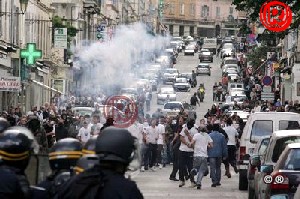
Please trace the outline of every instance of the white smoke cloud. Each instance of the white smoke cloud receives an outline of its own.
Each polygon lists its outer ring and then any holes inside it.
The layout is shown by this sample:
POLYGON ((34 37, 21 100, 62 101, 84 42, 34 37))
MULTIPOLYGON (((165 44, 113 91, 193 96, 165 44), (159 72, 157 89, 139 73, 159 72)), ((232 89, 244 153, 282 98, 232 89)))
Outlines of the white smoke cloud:
POLYGON ((149 53, 145 55, 144 51, 153 52, 161 50, 168 42, 170 38, 159 36, 154 37, 148 33, 145 25, 141 23, 134 23, 136 24, 124 26, 126 25, 118 26, 112 39, 103 43, 97 42, 81 49, 76 53, 80 61, 80 66, 84 73, 81 87, 85 89, 87 88, 94 89, 96 87, 103 87, 116 84, 123 85, 127 85, 132 83, 135 81, 129 77, 132 72, 132 66, 139 61, 154 53, 149 53), (91 87, 91 83, 95 86, 91 87))

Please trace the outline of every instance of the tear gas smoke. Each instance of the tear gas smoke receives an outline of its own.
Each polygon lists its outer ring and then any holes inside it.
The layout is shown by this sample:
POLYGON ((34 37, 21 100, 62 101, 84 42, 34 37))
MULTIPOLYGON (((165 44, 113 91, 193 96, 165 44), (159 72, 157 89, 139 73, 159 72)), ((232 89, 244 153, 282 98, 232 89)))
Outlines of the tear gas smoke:
POLYGON ((103 89, 108 88, 113 85, 120 85, 123 87, 129 87, 136 82, 132 74, 135 73, 134 65, 138 63, 142 67, 148 59, 154 56, 154 53, 157 53, 162 50, 164 46, 168 43, 169 38, 160 36, 154 36, 148 33, 146 26, 141 23, 134 23, 136 24, 118 26, 111 40, 102 43, 96 42, 88 46, 79 49, 76 55, 78 58, 80 67, 83 72, 81 79, 77 79, 80 83, 80 90, 93 94, 99 90, 97 89, 103 89))

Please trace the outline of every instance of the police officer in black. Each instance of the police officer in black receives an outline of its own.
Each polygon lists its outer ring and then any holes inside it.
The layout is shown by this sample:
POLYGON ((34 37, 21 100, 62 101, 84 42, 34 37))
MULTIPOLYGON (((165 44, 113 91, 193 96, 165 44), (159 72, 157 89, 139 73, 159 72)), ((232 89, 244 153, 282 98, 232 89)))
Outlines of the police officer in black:
POLYGON ((96 144, 97 137, 92 137, 87 141, 82 150, 82 157, 78 160, 76 165, 74 168, 74 170, 76 174, 82 173, 84 171, 93 167, 97 164, 99 163, 99 159, 95 152, 96 144))
POLYGON ((11 127, 1 133, 0 140, 0 199, 22 199, 41 198, 45 199, 43 193, 42 189, 31 188, 29 182, 25 173, 25 169, 27 168, 31 155, 38 152, 39 147, 37 143, 34 139, 33 135, 27 128, 23 127, 11 127))
POLYGON ((10 123, 4 118, 0 117, 0 133, 2 133, 7 129, 10 127, 10 123))
POLYGON ((82 156, 82 145, 77 139, 71 138, 60 139, 50 150, 49 157, 49 162, 52 172, 52 174, 47 177, 46 180, 42 181, 38 186, 43 188, 47 190, 48 197, 53 198, 63 185, 67 181, 71 178, 71 176, 75 174, 73 171, 73 167, 75 167, 79 158, 82 156))
MULTIPOLYGON (((137 140, 132 136, 128 130, 112 127, 108 127, 97 137, 96 146, 96 153, 99 158, 99 165, 94 166, 92 169, 89 169, 72 178, 70 181, 60 193, 56 195, 56 198, 73 199, 83 199, 87 198, 91 199, 95 198, 112 199, 118 198, 119 199, 144 199, 136 184, 128 179, 125 178, 124 174, 131 162, 135 162, 135 157, 138 157, 137 146, 137 140)), ((138 169, 140 167, 136 165, 138 169)))

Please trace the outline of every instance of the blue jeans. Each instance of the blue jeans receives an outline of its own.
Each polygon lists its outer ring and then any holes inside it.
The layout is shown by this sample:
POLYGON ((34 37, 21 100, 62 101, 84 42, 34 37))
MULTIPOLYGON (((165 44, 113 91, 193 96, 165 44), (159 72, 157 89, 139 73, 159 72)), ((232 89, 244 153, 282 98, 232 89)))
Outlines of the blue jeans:
POLYGON ((220 183, 221 177, 221 169, 222 157, 209 157, 210 171, 210 176, 212 180, 212 184, 216 184, 220 183))
POLYGON ((202 157, 198 156, 200 157, 194 157, 193 164, 193 169, 196 170, 197 174, 197 178, 196 183, 197 185, 201 185, 202 177, 203 179, 204 175, 208 168, 207 163, 207 157, 202 157))

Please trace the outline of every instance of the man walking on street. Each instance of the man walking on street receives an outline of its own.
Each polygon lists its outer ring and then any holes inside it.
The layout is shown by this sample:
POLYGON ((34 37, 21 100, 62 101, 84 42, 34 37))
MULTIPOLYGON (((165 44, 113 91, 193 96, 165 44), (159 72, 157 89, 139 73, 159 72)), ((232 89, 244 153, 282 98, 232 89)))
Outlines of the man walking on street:
POLYGON ((193 136, 192 145, 194 148, 193 172, 191 172, 192 178, 197 174, 197 182, 196 180, 197 189, 201 189, 201 182, 203 177, 208 170, 207 161, 208 156, 207 153, 207 148, 209 148, 213 147, 213 141, 210 136, 206 133, 206 129, 205 126, 200 126, 198 129, 198 133, 193 136))
POLYGON ((208 149, 208 153, 210 168, 210 176, 212 180, 212 187, 220 186, 221 185, 220 180, 221 182, 221 167, 222 159, 226 159, 228 155, 227 146, 227 144, 224 135, 218 132, 220 127, 219 124, 213 124, 213 128, 211 133, 208 135, 212 138, 213 142, 213 147, 208 149))

